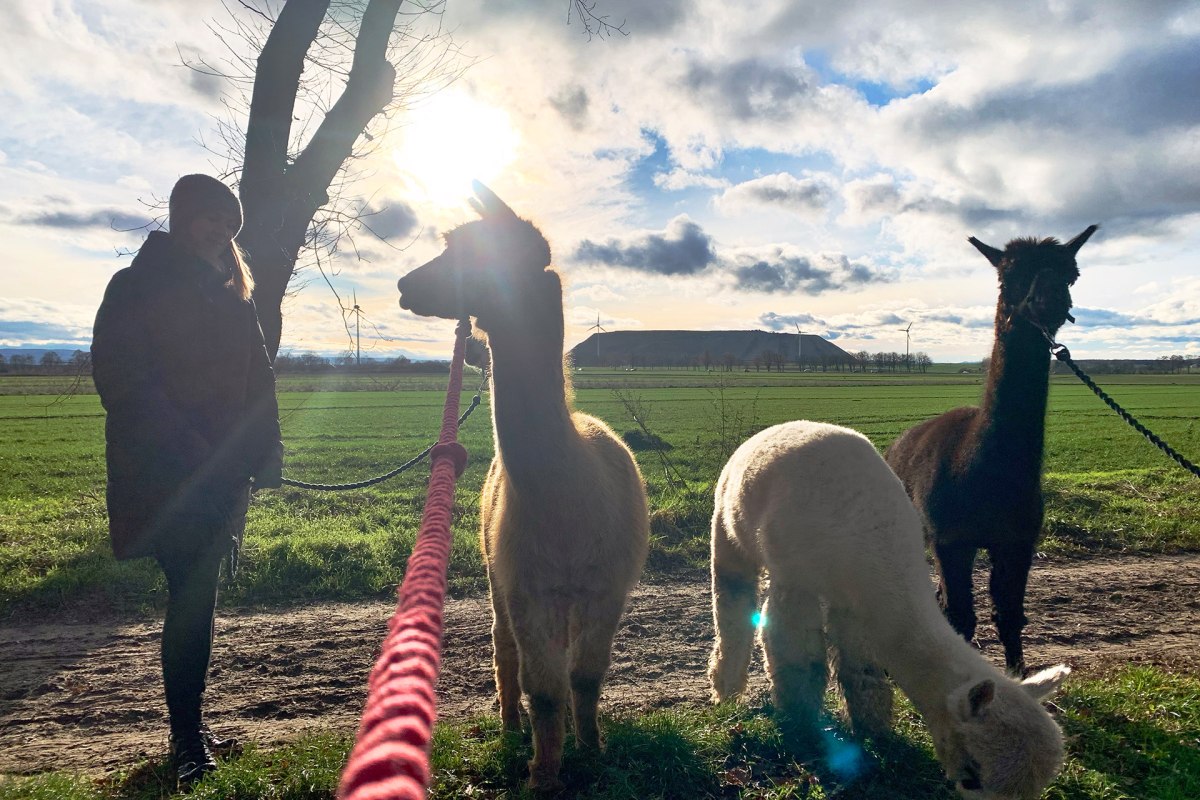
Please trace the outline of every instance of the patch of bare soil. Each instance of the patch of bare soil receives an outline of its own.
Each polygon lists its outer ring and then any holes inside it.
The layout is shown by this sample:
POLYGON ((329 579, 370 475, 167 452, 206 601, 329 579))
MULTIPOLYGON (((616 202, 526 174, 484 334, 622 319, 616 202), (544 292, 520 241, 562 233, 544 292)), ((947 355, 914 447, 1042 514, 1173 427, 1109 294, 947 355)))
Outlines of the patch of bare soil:
MULTIPOLYGON (((80 613, 55 620, 26 619, 0 624, 0 774, 63 770, 96 773, 128 766, 166 752, 166 725, 158 653, 161 619, 79 619, 80 613)), ((217 731, 270 746, 308 729, 355 730, 363 699, 366 677, 377 655, 393 604, 325 604, 286 610, 221 610, 206 708, 217 731)), ((1082 674, 1101 674, 1114 666, 1134 662, 1160 665, 1176 671, 1200 673, 1200 554, 1036 563, 1030 580, 1026 653, 1031 667, 1066 661, 1082 674)), ((707 575, 696 574, 692 579, 642 585, 635 593, 618 637, 602 704, 609 713, 707 703, 706 664, 713 636, 707 575)), ((491 671, 490 606, 485 596, 448 601, 439 701, 443 719, 496 711, 491 671)), ((1002 653, 990 624, 980 624, 985 656, 1002 665, 1002 653)), ((752 688, 764 688, 761 667, 756 664, 752 688)), ((982 621, 989 617, 986 598, 977 603, 982 621)), ((984 596, 986 575, 978 572, 977 592, 984 596)))

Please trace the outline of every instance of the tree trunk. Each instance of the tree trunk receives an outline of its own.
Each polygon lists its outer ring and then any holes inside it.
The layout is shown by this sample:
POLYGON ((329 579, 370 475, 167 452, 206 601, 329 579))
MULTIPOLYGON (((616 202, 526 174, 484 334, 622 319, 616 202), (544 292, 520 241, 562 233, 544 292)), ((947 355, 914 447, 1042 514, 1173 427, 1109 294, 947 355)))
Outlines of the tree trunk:
POLYGON ((328 188, 352 152, 355 143, 373 117, 382 112, 392 100, 396 72, 387 59, 387 46, 402 0, 370 0, 362 15, 351 68, 342 94, 327 113, 311 139, 292 160, 289 153, 293 117, 306 54, 317 35, 331 0, 289 0, 281 9, 258 58, 247 126, 240 190, 245 224, 237 240, 247 254, 256 283, 255 299, 269 354, 274 360, 282 334, 281 304, 315 213, 328 202, 328 188))

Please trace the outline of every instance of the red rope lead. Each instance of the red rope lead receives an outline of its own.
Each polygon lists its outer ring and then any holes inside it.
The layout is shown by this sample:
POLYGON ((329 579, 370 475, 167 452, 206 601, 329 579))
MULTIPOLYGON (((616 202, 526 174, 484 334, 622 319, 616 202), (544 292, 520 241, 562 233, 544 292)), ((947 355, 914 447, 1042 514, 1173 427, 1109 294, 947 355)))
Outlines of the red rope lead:
POLYGON ((456 479, 466 466, 467 452, 457 441, 459 396, 461 392, 464 344, 471 325, 465 320, 458 325, 439 443, 431 452, 432 472, 420 531, 398 593, 398 605, 369 681, 368 694, 355 744, 342 775, 337 797, 343 800, 424 800, 430 779, 429 748, 436 715, 435 685, 439 671, 447 565, 451 544, 451 513, 456 479))

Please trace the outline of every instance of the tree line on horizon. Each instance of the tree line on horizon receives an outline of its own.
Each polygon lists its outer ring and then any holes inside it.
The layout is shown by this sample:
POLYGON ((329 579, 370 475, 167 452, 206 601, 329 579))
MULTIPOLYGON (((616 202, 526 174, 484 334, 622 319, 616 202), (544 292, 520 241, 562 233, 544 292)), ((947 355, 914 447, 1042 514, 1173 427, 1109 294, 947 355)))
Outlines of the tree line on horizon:
POLYGON ((717 354, 706 349, 701 355, 686 357, 660 358, 650 355, 630 353, 623 356, 600 356, 600 366, 612 369, 681 369, 694 371, 757 372, 815 371, 824 372, 872 372, 927 371, 934 362, 926 353, 920 352, 907 354, 892 352, 869 353, 865 351, 842 355, 791 356, 772 350, 764 350, 749 359, 728 352, 717 354))
MULTIPOLYGON (((717 355, 707 351, 701 355, 686 359, 658 359, 636 354, 601 359, 603 369, 676 369, 711 372, 780 372, 793 371, 885 373, 915 372, 924 374, 935 363, 927 353, 871 352, 861 350, 842 358, 831 356, 796 359, 774 351, 764 351, 748 360, 726 353, 717 355)), ((405 356, 357 359, 352 352, 330 357, 309 352, 297 354, 280 353, 274 363, 277 374, 354 373, 369 374, 438 373, 449 371, 449 362, 445 360, 414 360, 405 356)), ((48 350, 38 356, 31 354, 0 354, 0 375, 91 375, 90 353, 78 349, 65 359, 58 351, 48 350)), ((1182 354, 1171 354, 1152 359, 1075 359, 1095 374, 1191 374, 1193 367, 1200 368, 1200 359, 1182 354)), ((991 360, 984 357, 974 369, 985 373, 991 360)), ((1059 363, 1053 362, 1052 368, 1059 372, 1059 363)))

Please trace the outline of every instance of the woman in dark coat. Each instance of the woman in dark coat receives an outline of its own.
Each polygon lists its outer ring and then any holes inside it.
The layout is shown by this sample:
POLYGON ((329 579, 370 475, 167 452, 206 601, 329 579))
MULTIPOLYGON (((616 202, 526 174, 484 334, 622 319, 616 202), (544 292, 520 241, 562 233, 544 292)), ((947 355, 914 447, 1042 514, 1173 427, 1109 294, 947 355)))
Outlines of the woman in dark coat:
POLYGON ((242 226, 241 207, 235 195, 220 181, 204 175, 188 175, 177 181, 169 201, 170 232, 151 232, 130 266, 113 275, 96 318, 92 348, 94 380, 106 413, 109 529, 115 556, 120 560, 152 555, 163 568, 169 589, 162 640, 162 663, 175 769, 181 784, 190 784, 215 767, 212 750, 223 745, 202 722, 201 703, 210 658, 218 578, 223 556, 234 569, 252 487, 279 487, 282 454, 274 378, 251 296, 254 281, 233 238, 242 226))

